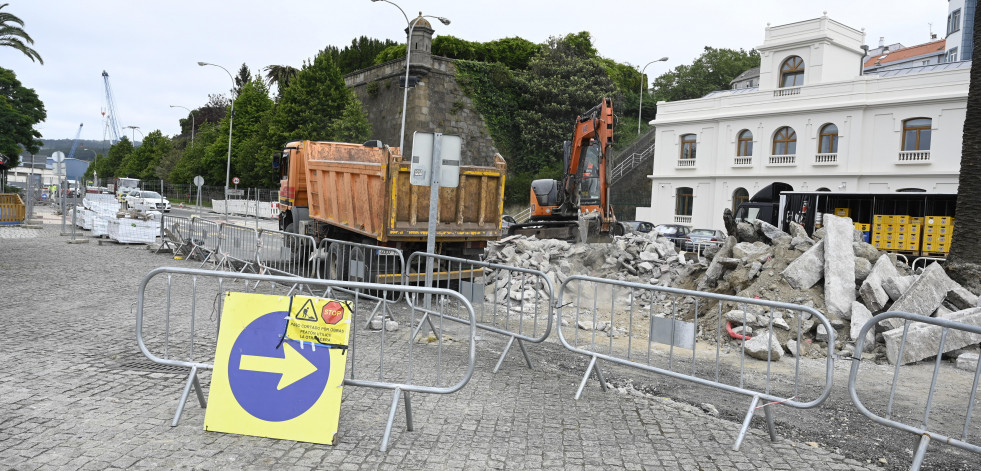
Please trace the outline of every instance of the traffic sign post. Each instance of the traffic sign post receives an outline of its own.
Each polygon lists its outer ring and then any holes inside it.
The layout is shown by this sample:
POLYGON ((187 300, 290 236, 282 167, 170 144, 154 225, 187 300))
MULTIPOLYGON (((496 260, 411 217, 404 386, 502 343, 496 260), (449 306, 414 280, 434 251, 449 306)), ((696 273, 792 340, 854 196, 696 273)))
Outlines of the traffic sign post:
POLYGON ((203 177, 199 175, 194 177, 193 182, 197 187, 196 205, 200 213, 202 211, 201 204, 201 189, 205 182, 203 177))
POLYGON ((340 404, 352 310, 346 302, 303 296, 287 297, 249 293, 227 293, 222 314, 212 381, 205 418, 205 430, 325 444, 333 444, 339 421, 340 404))

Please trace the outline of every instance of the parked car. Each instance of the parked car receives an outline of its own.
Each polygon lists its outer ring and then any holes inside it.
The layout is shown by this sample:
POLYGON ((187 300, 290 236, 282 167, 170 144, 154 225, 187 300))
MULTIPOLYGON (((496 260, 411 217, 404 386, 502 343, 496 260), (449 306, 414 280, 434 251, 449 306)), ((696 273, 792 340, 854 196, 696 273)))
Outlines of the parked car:
POLYGON ((682 248, 683 244, 687 237, 691 229, 687 226, 676 224, 662 224, 655 227, 654 230, 655 230, 665 237, 671 239, 677 248, 682 248))
POLYGON ((127 205, 132 208, 136 208, 141 206, 147 209, 155 210, 165 212, 171 211, 171 205, 169 201, 157 192, 151 191, 131 190, 126 197, 127 205))
POLYGON ((725 241, 727 236, 726 233, 720 230, 710 229, 692 229, 684 242, 684 250, 689 251, 697 251, 699 244, 718 243, 720 244, 725 241))
POLYGON ((503 214, 502 217, 502 225, 501 223, 502 234, 507 235, 509 231, 509 228, 513 225, 518 223, 511 215, 503 214))
POLYGON ((656 226, 652 223, 644 221, 619 221, 625 228, 626 232, 647 233, 651 232, 656 226))

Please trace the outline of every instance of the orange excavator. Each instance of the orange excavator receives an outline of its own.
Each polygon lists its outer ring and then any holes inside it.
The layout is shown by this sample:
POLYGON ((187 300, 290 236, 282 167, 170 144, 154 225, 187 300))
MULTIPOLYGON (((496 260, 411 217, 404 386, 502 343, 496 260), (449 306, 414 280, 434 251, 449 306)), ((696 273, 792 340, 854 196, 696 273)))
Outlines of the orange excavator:
POLYGON ((573 241, 595 240, 604 236, 624 234, 624 228, 616 221, 612 208, 608 183, 608 171, 612 155, 614 118, 611 98, 604 98, 601 103, 577 118, 572 141, 564 142, 564 162, 565 176, 563 180, 542 179, 533 181, 531 187, 531 215, 529 221, 509 227, 509 234, 516 234, 573 241))

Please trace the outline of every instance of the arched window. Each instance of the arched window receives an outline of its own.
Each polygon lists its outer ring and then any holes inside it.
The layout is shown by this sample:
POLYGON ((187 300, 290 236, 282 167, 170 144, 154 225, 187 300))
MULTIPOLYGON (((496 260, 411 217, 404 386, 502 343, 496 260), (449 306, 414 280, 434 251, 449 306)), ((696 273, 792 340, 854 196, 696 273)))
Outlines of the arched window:
POLYGON ((819 134, 819 146, 818 153, 824 154, 831 153, 837 153, 838 149, 838 128, 833 124, 828 123, 822 127, 819 134))
POLYGON ((798 56, 791 56, 784 61, 780 68, 780 87, 796 87, 804 84, 804 72, 805 68, 803 60, 798 56))
POLYGON ((747 130, 743 130, 738 134, 737 143, 737 156, 752 156, 753 152, 753 136, 751 131, 747 130))
POLYGON ((693 189, 689 187, 681 187, 676 189, 676 204, 675 215, 692 216, 693 189))
POLYGON ((733 192, 732 201, 732 211, 735 213, 740 203, 745 202, 749 200, 749 195, 748 191, 744 188, 739 187, 733 192))
POLYGON ((696 159, 696 138, 694 134, 686 134, 681 136, 681 148, 680 159, 696 159))
POLYGON ((777 130, 773 138, 772 155, 791 155, 796 154, 796 132, 790 127, 786 126, 777 130))
POLYGON ((914 118, 903 121, 903 128, 902 151, 930 150, 932 120, 928 118, 914 118))

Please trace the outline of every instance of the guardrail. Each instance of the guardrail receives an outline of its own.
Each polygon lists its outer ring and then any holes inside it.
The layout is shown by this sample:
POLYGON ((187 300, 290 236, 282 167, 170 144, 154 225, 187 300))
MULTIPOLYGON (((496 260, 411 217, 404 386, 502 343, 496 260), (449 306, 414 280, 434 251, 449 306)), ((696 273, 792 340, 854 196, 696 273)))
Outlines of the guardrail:
POLYGON ((166 215, 161 215, 160 234, 161 243, 156 252, 157 253, 165 249, 169 249, 173 252, 175 256, 183 256, 188 254, 193 247, 192 240, 192 220, 188 218, 166 215))
POLYGON ((800 409, 814 408, 823 403, 830 394, 832 385, 834 331, 825 317, 815 309, 799 305, 574 275, 563 281, 556 296, 558 331, 561 342, 567 349, 592 358, 575 395, 579 397, 594 370, 604 391, 607 386, 597 360, 602 360, 751 397, 751 402, 733 448, 739 450, 756 409, 763 408, 771 439, 777 440, 771 407, 778 404, 800 409), (788 339, 802 344, 802 335, 816 323, 823 326, 828 335, 826 351, 827 363, 824 379, 801 378, 799 355, 795 357, 792 370, 783 362, 775 363, 783 354, 783 345, 788 339), (745 325, 751 324, 750 317, 766 320, 764 334, 747 348, 750 339, 729 340, 727 316, 734 316, 745 325), (746 371, 747 354, 767 362, 762 382, 757 377, 756 368, 746 371), (794 376, 792 381, 772 381, 774 367, 794 376), (716 317, 714 331, 699 333, 699 322, 716 317), (723 360, 723 350, 736 354, 738 363, 723 360), (699 338, 710 344, 699 348, 699 338), (686 298, 693 299, 693 304, 681 303, 686 298), (676 350, 686 350, 684 356, 676 354, 676 350))
POLYGON ((915 273, 916 268, 919 263, 918 262, 922 261, 923 268, 926 268, 927 262, 932 261, 939 263, 946 262, 947 258, 936 257, 922 256, 914 259, 911 265, 911 271, 915 273))
POLYGON ((316 261, 312 256, 317 244, 312 236, 273 230, 261 229, 258 233, 256 260, 262 274, 268 273, 287 276, 310 277, 316 277, 317 273, 316 261))
MULTIPOLYGON (((541 271, 427 253, 417 252, 411 255, 406 266, 405 283, 420 283, 429 279, 433 285, 444 285, 463 294, 477 311, 477 328, 507 336, 508 341, 492 372, 497 373, 513 344, 517 342, 528 367, 533 367, 523 342, 541 343, 551 334, 553 315, 553 286, 548 276, 541 271), (427 278, 427 271, 433 274, 427 278)), ((424 302, 427 309, 432 303, 427 298, 424 302)), ((409 304, 414 305, 418 300, 409 298, 409 304)), ((463 313, 455 319, 464 319, 463 313)))
POLYGON ((195 253, 201 254, 202 260, 201 268, 213 257, 217 254, 221 240, 221 224, 217 222, 197 217, 192 217, 192 231, 191 238, 192 250, 189 255, 189 257, 195 253))
MULTIPOLYGON (((968 440, 978 440, 978 432, 969 430, 981 375, 981 361, 974 370, 972 386, 962 398, 966 404, 947 404, 947 413, 964 410, 964 425, 962 430, 944 430, 942 426, 930 425, 930 417, 940 377, 943 355, 955 341, 959 345, 978 344, 981 340, 981 326, 902 312, 887 312, 875 316, 863 325, 859 332, 849 376, 848 389, 852 401, 861 413, 876 423, 907 432, 920 438, 911 465, 912 470, 920 469, 928 447, 933 440, 971 452, 981 454, 981 446, 968 440), (904 319, 898 345, 887 340, 887 349, 891 361, 895 364, 888 402, 884 417, 869 410, 858 397, 857 386, 864 349, 871 331, 875 326, 888 319, 904 319), (901 366, 912 360, 907 350, 914 346, 907 340, 912 330, 921 340, 925 338, 936 342, 934 369, 927 396, 922 418, 918 425, 907 424, 893 418, 895 397, 899 381, 901 366)), ((943 387, 949 391, 957 383, 947 380, 943 387)), ((955 373, 945 372, 946 380, 955 373)), ((921 348, 923 342, 917 342, 916 348, 921 348)), ((917 391, 923 386, 917 383, 917 391)))
MULTIPOLYGON (((252 284, 271 287, 268 294, 288 295, 283 290, 294 282, 322 289, 343 288, 355 294, 350 300, 353 310, 347 358, 350 363, 343 385, 392 390, 393 394, 390 411, 380 449, 386 451, 400 398, 405 401, 407 430, 413 430, 410 393, 449 394, 459 391, 472 378, 475 362, 475 314, 467 299, 452 290, 392 284, 372 284, 183 268, 164 267, 151 270, 141 281, 138 291, 136 317, 136 338, 140 351, 153 362, 190 369, 171 425, 176 427, 193 387, 202 408, 207 406, 197 375, 199 370, 214 368, 214 352, 221 320, 223 293, 239 280, 247 292, 252 284), (437 339, 435 345, 417 346, 408 335, 382 331, 381 335, 365 334, 358 321, 364 310, 359 293, 369 291, 398 293, 401 298, 407 293, 432 295, 450 301, 425 312, 428 316, 442 319, 449 304, 469 314, 461 321, 454 312, 454 320, 466 325, 466 334, 458 335, 453 346, 437 339)), ((419 319, 419 309, 409 307, 405 319, 411 324, 419 319)))

